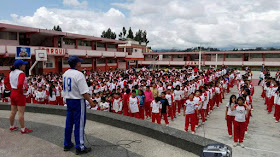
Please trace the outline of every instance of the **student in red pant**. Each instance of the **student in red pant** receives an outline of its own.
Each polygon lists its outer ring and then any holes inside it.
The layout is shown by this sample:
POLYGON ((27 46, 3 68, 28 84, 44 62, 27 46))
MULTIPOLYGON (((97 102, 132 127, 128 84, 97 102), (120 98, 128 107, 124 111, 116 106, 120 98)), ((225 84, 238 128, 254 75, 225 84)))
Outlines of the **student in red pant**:
POLYGON ((152 120, 153 124, 155 121, 156 120, 158 124, 161 124, 160 112, 162 105, 160 101, 161 98, 160 97, 156 97, 155 100, 154 99, 151 104, 152 120))
POLYGON ((184 108, 185 124, 185 131, 188 131, 189 123, 191 123, 191 129, 193 135, 195 133, 195 129, 196 117, 195 113, 198 112, 198 106, 194 100, 193 101, 194 96, 195 95, 191 94, 190 93, 189 98, 184 104, 184 108))
POLYGON ((225 119, 227 122, 228 133, 230 138, 232 137, 232 128, 235 116, 235 111, 231 111, 231 107, 235 105, 236 103, 236 97, 235 95, 231 95, 230 99, 227 105, 226 106, 225 119))
POLYGON ((169 104, 167 99, 166 98, 166 94, 167 93, 163 92, 161 94, 161 100, 160 101, 162 105, 161 112, 161 117, 163 117, 165 122, 166 126, 169 126, 169 122, 167 117, 168 109, 169 104))
POLYGON ((140 105, 138 97, 136 97, 136 91, 134 90, 133 89, 130 98, 129 96, 128 105, 129 103, 128 108, 130 117, 134 117, 138 119, 140 118, 139 111, 139 103, 140 105))
POLYGON ((234 142, 233 146, 236 147, 239 141, 240 146, 243 148, 244 148, 243 140, 244 140, 245 131, 246 123, 246 119, 248 116, 248 115, 250 108, 245 103, 245 102, 244 98, 240 97, 237 100, 237 105, 233 105, 231 108, 232 111, 236 110, 235 111, 234 128, 234 142))
POLYGON ((172 122, 174 120, 173 111, 173 106, 172 106, 174 99, 172 94, 171 96, 171 90, 169 89, 167 89, 166 99, 167 99, 169 104, 168 109, 168 114, 171 118, 172 122))

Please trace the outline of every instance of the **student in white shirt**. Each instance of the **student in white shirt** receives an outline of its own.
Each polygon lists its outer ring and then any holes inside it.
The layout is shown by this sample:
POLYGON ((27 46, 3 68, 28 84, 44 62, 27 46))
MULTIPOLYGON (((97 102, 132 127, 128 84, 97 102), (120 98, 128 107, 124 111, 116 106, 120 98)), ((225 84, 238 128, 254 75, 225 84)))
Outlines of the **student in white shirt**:
POLYGON ((134 117, 138 119, 140 118, 139 111, 139 107, 140 103, 138 97, 136 97, 136 91, 134 90, 132 90, 131 96, 129 98, 128 104, 129 102, 128 109, 129 109, 130 117, 134 117))
POLYGON ((180 96, 182 96, 181 92, 180 87, 181 86, 177 85, 175 91, 174 89, 174 94, 175 106, 175 110, 174 108, 175 112, 175 115, 173 116, 176 116, 176 109, 178 106, 178 113, 180 116, 181 106, 181 101, 182 97, 180 96))
POLYGON ((193 100, 194 96, 195 95, 191 94, 190 93, 189 98, 184 104, 184 108, 185 124, 185 131, 188 131, 189 123, 191 123, 191 130, 193 134, 195 133, 195 129, 196 117, 195 118, 196 114, 194 113, 198 112, 198 104, 193 100))
POLYGON ((100 107, 100 111, 104 111, 108 112, 109 110, 109 104, 110 103, 106 102, 106 98, 104 96, 103 98, 102 96, 101 101, 99 105, 100 107))
POLYGON ((248 116, 248 115, 250 108, 248 105, 247 106, 243 97, 239 97, 237 100, 237 102, 238 104, 231 107, 232 112, 233 111, 235 110, 234 128, 234 145, 232 146, 236 147, 238 142, 243 149, 244 147, 243 141, 244 139, 246 123, 246 119, 248 116))
POLYGON ((236 103, 236 97, 235 95, 231 95, 230 99, 227 105, 226 106, 225 119, 227 122, 228 133, 230 138, 232 137, 232 128, 235 116, 235 111, 231 111, 231 107, 235 105, 236 103))
POLYGON ((161 102, 160 101, 160 97, 156 97, 155 100, 153 100, 151 104, 152 112, 152 121, 154 124, 155 120, 156 120, 158 124, 161 124, 160 110, 162 106, 161 102))

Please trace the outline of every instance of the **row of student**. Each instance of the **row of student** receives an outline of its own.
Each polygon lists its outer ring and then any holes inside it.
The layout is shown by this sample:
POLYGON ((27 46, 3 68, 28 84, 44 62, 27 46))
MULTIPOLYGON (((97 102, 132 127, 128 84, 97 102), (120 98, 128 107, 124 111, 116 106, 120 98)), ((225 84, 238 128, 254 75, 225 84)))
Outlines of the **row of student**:
POLYGON ((254 88, 251 82, 251 80, 248 80, 248 73, 247 73, 243 75, 242 75, 240 80, 238 76, 236 77, 238 92, 238 99, 236 95, 231 95, 230 99, 226 106, 225 118, 227 122, 228 134, 231 139, 232 135, 234 136, 233 140, 234 142, 233 147, 237 146, 238 144, 243 148, 244 148, 243 139, 244 141, 245 134, 247 134, 249 124, 251 115, 251 111, 253 108, 253 99, 252 99, 254 88))
POLYGON ((265 100, 266 109, 268 114, 272 113, 273 109, 273 107, 275 108, 274 111, 273 118, 274 118, 276 123, 278 123, 280 119, 280 94, 279 81, 278 81, 274 78, 270 77, 270 75, 268 74, 266 74, 265 78, 262 83, 263 91, 261 95, 265 100))

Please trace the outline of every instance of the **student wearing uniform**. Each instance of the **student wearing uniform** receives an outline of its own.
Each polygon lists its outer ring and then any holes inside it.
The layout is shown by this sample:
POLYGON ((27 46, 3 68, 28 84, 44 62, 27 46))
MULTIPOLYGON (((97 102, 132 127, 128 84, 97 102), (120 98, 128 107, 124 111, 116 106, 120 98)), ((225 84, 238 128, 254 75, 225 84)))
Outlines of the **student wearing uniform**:
POLYGON ((197 103, 197 108, 199 109, 195 112, 195 116, 196 122, 195 124, 197 128, 198 127, 199 121, 199 113, 201 108, 202 102, 200 95, 201 97, 201 90, 196 90, 195 95, 193 99, 195 103, 196 105, 197 103))
POLYGON ((172 107, 173 109, 173 103, 174 99, 172 95, 171 94, 171 90, 169 89, 167 89, 167 93, 165 98, 167 99, 169 104, 168 107, 168 116, 170 116, 172 121, 174 120, 173 111, 172 107))
POLYGON ((225 115, 226 113, 225 119, 227 122, 228 133, 230 138, 232 137, 232 128, 235 116, 235 111, 231 111, 231 107, 235 105, 236 103, 236 97, 235 95, 231 95, 230 100, 226 106, 226 110, 225 115))
POLYGON ((102 96, 101 101, 99 105, 100 107, 100 111, 104 111, 108 112, 109 110, 109 104, 110 103, 106 102, 106 98, 104 96, 103 98, 102 96))
POLYGON ((195 113, 198 112, 198 106, 194 100, 193 101, 194 96, 195 95, 191 94, 190 93, 189 98, 184 104, 184 108, 185 124, 185 131, 188 131, 189 125, 190 123, 191 125, 191 130, 193 134, 195 133, 196 117, 195 113))
POLYGON ((174 95, 175 105, 175 109, 174 107, 173 112, 175 112, 174 116, 176 116, 176 111, 178 107, 178 113, 180 116, 181 108, 181 101, 182 97, 181 99, 182 94, 181 93, 180 87, 181 86, 177 85, 175 90, 174 91, 174 95))
POLYGON ((18 126, 14 126, 14 122, 17 111, 18 111, 19 122, 21 126, 21 133, 31 133, 32 131, 31 129, 25 128, 24 121, 24 115, 26 103, 26 96, 23 94, 26 92, 27 88, 23 88, 25 87, 24 83, 25 79, 25 75, 23 71, 25 70, 26 64, 28 64, 28 62, 20 60, 16 60, 13 65, 11 69, 11 71, 4 81, 6 88, 11 89, 11 94, 10 96, 11 100, 11 104, 10 123, 10 131, 14 131, 18 130, 18 126))
POLYGON ((112 104, 112 108, 113 112, 118 114, 122 114, 123 104, 122 105, 122 100, 119 93, 115 93, 114 96, 114 98, 112 104))
POLYGON ((163 117, 164 120, 167 127, 169 124, 169 122, 167 117, 168 109, 169 104, 167 99, 166 98, 166 94, 167 93, 163 92, 161 94, 161 100, 160 101, 162 105, 161 112, 161 119, 163 117))
MULTIPOLYGON (((150 118, 151 116, 151 114, 150 105, 154 98, 153 96, 154 96, 152 91, 151 91, 149 86, 147 86, 145 92, 144 91, 145 99, 144 103, 145 113, 146 119, 150 118)), ((157 93, 154 94, 157 95, 157 93)))
POLYGON ((160 110, 161 110, 162 105, 160 101, 161 98, 160 97, 156 97, 155 100, 153 100, 150 106, 151 106, 152 117, 152 121, 154 124, 155 120, 156 120, 158 124, 161 124, 160 110))
POLYGON ((86 99, 91 107, 95 107, 95 105, 91 99, 89 94, 89 91, 84 74, 80 72, 81 68, 81 63, 84 61, 76 56, 72 56, 68 58, 68 63, 71 69, 67 70, 63 75, 63 83, 64 97, 66 100, 67 108, 66 123, 64 143, 64 151, 68 151, 74 146, 71 140, 72 135, 73 125, 75 125, 74 133, 75 141, 76 155, 90 152, 91 148, 85 147, 84 142, 84 130, 86 118, 86 103, 85 101, 86 99))
POLYGON ((145 95, 143 90, 139 90, 137 97, 139 101, 139 114, 141 119, 144 120, 145 118, 144 114, 145 108, 144 104, 145 100, 145 95))
POLYGON ((51 85, 49 89, 48 102, 48 104, 53 105, 57 105, 56 94, 56 90, 54 85, 51 85))
POLYGON ((134 90, 132 90, 131 96, 129 98, 128 102, 129 106, 128 104, 129 113, 130 117, 134 117, 138 119, 140 119, 139 110, 139 103, 140 105, 138 97, 136 97, 136 91, 134 90))
POLYGON ((244 147, 244 146, 243 142, 245 133, 246 121, 246 117, 248 117, 248 114, 250 109, 245 103, 245 102, 244 98, 240 97, 237 100, 237 105, 233 105, 231 108, 232 111, 235 111, 234 128, 234 142, 233 146, 236 147, 238 142, 243 149, 244 147))

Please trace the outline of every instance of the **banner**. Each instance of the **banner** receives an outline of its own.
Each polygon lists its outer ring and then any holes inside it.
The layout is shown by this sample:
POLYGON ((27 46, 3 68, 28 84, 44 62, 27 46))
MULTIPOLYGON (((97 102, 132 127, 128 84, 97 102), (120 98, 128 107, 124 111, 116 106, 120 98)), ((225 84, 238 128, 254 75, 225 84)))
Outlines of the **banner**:
POLYGON ((30 47, 17 47, 17 49, 15 50, 17 50, 16 54, 15 59, 31 59, 31 52, 30 47))

